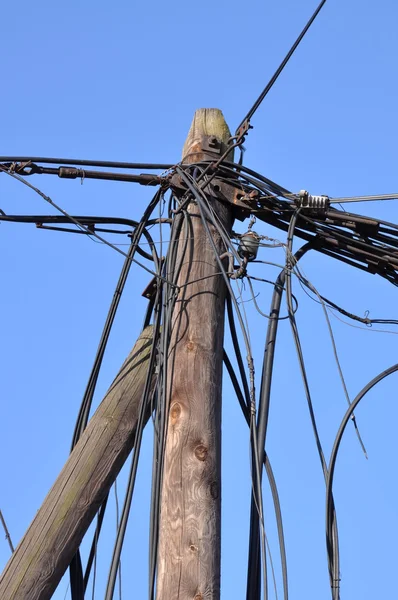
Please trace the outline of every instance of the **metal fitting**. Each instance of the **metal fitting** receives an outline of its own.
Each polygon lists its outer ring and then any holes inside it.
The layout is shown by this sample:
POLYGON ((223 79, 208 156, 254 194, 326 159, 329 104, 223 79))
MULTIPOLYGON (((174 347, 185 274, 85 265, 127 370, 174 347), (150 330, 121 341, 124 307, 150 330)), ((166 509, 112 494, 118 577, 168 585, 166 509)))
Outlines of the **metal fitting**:
POLYGON ((255 232, 250 230, 243 234, 240 238, 238 248, 237 250, 240 257, 245 258, 249 261, 254 260, 257 256, 259 246, 261 237, 255 232))
POLYGON ((329 209, 330 203, 330 198, 325 195, 311 195, 308 191, 304 190, 300 190, 296 199, 296 205, 300 208, 304 209, 308 209, 316 211, 325 211, 329 209))

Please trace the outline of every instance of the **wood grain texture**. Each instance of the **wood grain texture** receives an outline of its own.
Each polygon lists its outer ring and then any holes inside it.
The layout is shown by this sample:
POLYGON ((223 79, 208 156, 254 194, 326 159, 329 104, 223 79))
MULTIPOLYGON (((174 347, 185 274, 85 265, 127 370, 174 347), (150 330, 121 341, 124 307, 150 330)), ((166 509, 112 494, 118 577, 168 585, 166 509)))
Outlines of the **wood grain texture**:
POLYGON ((152 327, 148 327, 142 333, 70 456, 31 524, 5 568, 0 580, 0 600, 49 600, 71 560, 100 505, 105 497, 133 446, 139 409, 147 373, 149 356, 152 344, 152 327))
MULTIPOLYGON (((168 362, 169 400, 170 404, 164 465, 161 506, 156 599, 161 600, 220 600, 220 530, 221 508, 221 392, 224 325, 225 284, 219 271, 215 256, 200 219, 198 206, 192 201, 187 208, 190 218, 181 231, 176 264, 182 263, 178 284, 182 286, 173 315, 172 332, 168 362), (184 238, 192 240, 184 252, 184 238)), ((184 163, 210 158, 201 151, 201 141, 205 135, 213 135, 225 143, 231 135, 220 110, 214 109, 202 109, 196 112, 184 149, 184 163)), ((210 199, 213 207, 226 230, 231 231, 232 221, 230 208, 210 199)), ((211 227, 212 235, 220 255, 225 251, 218 233, 211 227)))

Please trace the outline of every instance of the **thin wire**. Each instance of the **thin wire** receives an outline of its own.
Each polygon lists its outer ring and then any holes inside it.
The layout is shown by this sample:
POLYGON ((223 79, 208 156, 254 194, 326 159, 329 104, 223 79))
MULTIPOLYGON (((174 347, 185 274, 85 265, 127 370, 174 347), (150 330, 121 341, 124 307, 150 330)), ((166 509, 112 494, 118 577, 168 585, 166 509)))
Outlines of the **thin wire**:
POLYGON ((14 552, 14 548, 9 531, 5 520, 1 510, 0 511, 0 518, 5 534, 5 538, 8 542, 10 549, 12 553, 14 552))
POLYGON ((338 320, 344 324, 350 327, 358 329, 362 331, 372 332, 383 333, 398 335, 398 332, 394 331, 381 329, 370 327, 362 327, 358 325, 355 325, 346 321, 340 317, 329 307, 329 309, 332 315, 338 320))
MULTIPOLYGON (((119 504, 117 488, 117 479, 116 477, 114 484, 115 505, 116 511, 116 534, 117 534, 119 527, 120 520, 119 515, 119 504)), ((119 596, 119 600, 122 600, 122 575, 121 568, 122 570, 121 562, 121 558, 119 561, 118 572, 118 576, 119 596)))
MULTIPOLYGON (((287 242, 286 265, 288 268, 286 272, 286 298, 292 332, 295 345, 309 411, 313 432, 326 484, 328 475, 328 470, 323 450, 318 431, 307 374, 296 321, 293 311, 291 292, 291 274, 292 266, 291 262, 293 240, 296 222, 300 212, 300 208, 293 213, 291 218, 288 231, 287 242)), ((338 536, 337 521, 333 504, 333 531, 331 541, 332 547, 333 561, 331 562, 328 554, 329 566, 329 570, 333 595, 333 600, 338 600, 340 586, 338 536)))
POLYGON ((67 587, 65 592, 64 599, 65 600, 66 600, 70 585, 70 582, 68 581, 67 587))
MULTIPOLYGON (((60 212, 89 236, 92 236, 99 240, 104 244, 113 249, 124 257, 128 257, 128 255, 115 245, 93 231, 86 227, 54 202, 50 197, 45 194, 39 189, 32 185, 21 177, 4 169, 0 166, 0 170, 24 184, 41 196, 42 198, 60 212)), ((153 271, 140 262, 135 259, 129 259, 133 262, 152 275, 163 279, 153 271)))
POLYGON ((117 536, 112 557, 109 573, 105 596, 105 600, 112 600, 116 581, 120 558, 126 531, 135 485, 144 426, 149 416, 151 390, 157 350, 157 338, 159 330, 158 326, 153 327, 153 337, 145 383, 138 413, 138 421, 135 429, 134 444, 134 451, 128 480, 127 489, 117 536))
MULTIPOLYGON (((92 600, 94 600, 95 596, 96 577, 97 571, 97 555, 98 535, 98 528, 97 526, 95 533, 95 544, 94 565, 93 571, 92 590, 92 600)), ((98 521, 98 513, 97 515, 97 523, 98 521)))
POLYGON ((398 199, 398 194, 394 194, 374 195, 362 196, 342 197, 334 198, 330 198, 330 204, 338 204, 356 202, 378 201, 393 200, 398 199))
MULTIPOLYGON (((295 263, 294 255, 290 253, 290 261, 297 272, 300 280, 317 296, 321 305, 325 317, 332 346, 334 356, 344 393, 348 406, 350 406, 351 402, 346 383, 339 357, 336 344, 335 338, 329 317, 326 305, 324 301, 313 284, 312 284, 295 263)), ((355 415, 353 415, 352 419, 357 438, 366 459, 368 459, 368 455, 357 425, 355 415)), ((287 247, 287 252, 289 252, 287 247)))

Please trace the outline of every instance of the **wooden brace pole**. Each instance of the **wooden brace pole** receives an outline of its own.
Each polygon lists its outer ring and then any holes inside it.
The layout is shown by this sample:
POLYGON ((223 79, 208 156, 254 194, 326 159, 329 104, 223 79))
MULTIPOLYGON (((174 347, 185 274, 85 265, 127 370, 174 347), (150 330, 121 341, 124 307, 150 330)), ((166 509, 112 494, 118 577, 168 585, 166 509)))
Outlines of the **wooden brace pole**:
POLYGON ((0 599, 5 600, 49 600, 78 548, 85 533, 133 447, 139 410, 147 375, 149 357, 151 349, 153 328, 148 326, 142 333, 70 456, 31 524, 5 568, 0 580, 0 599))
MULTIPOLYGON (((202 223, 197 203, 192 200, 186 208, 188 215, 180 235, 176 263, 182 266, 177 284, 181 289, 172 318, 172 332, 167 370, 169 412, 163 474, 157 571, 157 600, 220 600, 220 528, 221 506, 221 397, 225 299, 226 287, 212 247, 202 223)), ((207 159, 216 160, 221 154, 212 153, 211 148, 222 142, 222 153, 231 134, 220 109, 200 109, 196 113, 183 150, 183 163, 192 163, 207 159), (208 136, 214 136, 219 142, 212 141, 208 136)), ((208 196, 209 202, 223 228, 230 234, 232 225, 232 212, 230 207, 208 196)), ((211 233, 219 255, 223 254, 226 249, 217 230, 210 224, 211 233)))

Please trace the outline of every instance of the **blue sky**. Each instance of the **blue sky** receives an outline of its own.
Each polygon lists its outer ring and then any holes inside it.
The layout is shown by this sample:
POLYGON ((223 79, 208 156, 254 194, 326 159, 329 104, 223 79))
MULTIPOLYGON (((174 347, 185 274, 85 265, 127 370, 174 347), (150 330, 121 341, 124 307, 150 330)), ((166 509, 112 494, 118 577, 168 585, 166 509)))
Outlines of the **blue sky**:
MULTIPOLYGON (((3 52, 0 153, 134 161, 177 162, 195 109, 202 107, 219 107, 234 130, 315 8, 314 1, 248 2, 112 2, 29 3, 22 0, 16 9, 4 11, 0 24, 0 46, 3 52)), ((123 257, 106 247, 79 236, 37 230, 34 226, 1 223, 0 246, 2 271, 0 363, 1 430, 0 443, 1 486, 0 504, 15 544, 21 538, 67 457, 75 419, 123 257)), ((397 192, 396 157, 398 87, 395 44, 398 9, 394 1, 330 0, 255 117, 246 145, 245 164, 294 191, 304 188, 333 196, 397 192)), ((337 468, 335 494, 340 528, 342 598, 392 598, 396 552, 398 488, 392 476, 395 472, 396 381, 393 376, 369 394, 356 414, 370 459, 365 461, 351 427, 344 439, 337 468)), ((276 360, 268 449, 278 482, 285 524, 291 598, 329 599, 324 532, 324 488, 288 322, 282 322, 276 360)), ((223 537, 222 598, 243 598, 245 589, 250 490, 249 440, 247 428, 225 377, 223 425, 223 537)), ((346 406, 321 308, 293 285, 301 306, 297 315, 319 426, 327 457, 346 406)), ((303 270, 320 292, 355 313, 396 319, 396 291, 389 283, 320 256, 310 255, 303 260, 303 270)), ((70 213, 140 218, 151 191, 128 183, 63 181, 42 175, 30 180, 70 213)), ((370 378, 396 361, 398 336, 353 328, 331 318, 350 395, 354 397, 370 378)), ((145 598, 147 582, 147 547, 151 436, 148 429, 123 558, 123 590, 126 597, 145 598)), ((142 327, 145 302, 141 296, 149 277, 137 267, 132 271, 110 341, 96 395, 98 404, 142 327)), ((0 208, 10 214, 51 214, 51 210, 40 197, 4 175, 0 180, 0 208)), ((96 598, 102 597, 115 529, 115 514, 112 506, 99 553, 96 598)), ((247 303, 257 372, 260 372, 267 322, 247 303)), ((397 202, 356 204, 353 211, 398 222, 397 202)), ((280 575, 274 520, 268 489, 264 484, 267 527, 278 579, 280 575)), ((261 258, 283 263, 284 253, 263 248, 261 258)), ((270 299, 270 289, 259 288, 259 303, 266 312, 270 299)), ((260 223, 258 233, 283 239, 284 234, 260 223)), ((4 566, 10 553, 6 542, 0 543, 0 566, 4 566)), ((68 583, 64 579, 53 598, 63 600, 68 583)), ((264 278, 275 278, 277 271, 269 267, 257 271, 264 278)), ((118 486, 121 497, 125 478, 123 472, 118 486)))

